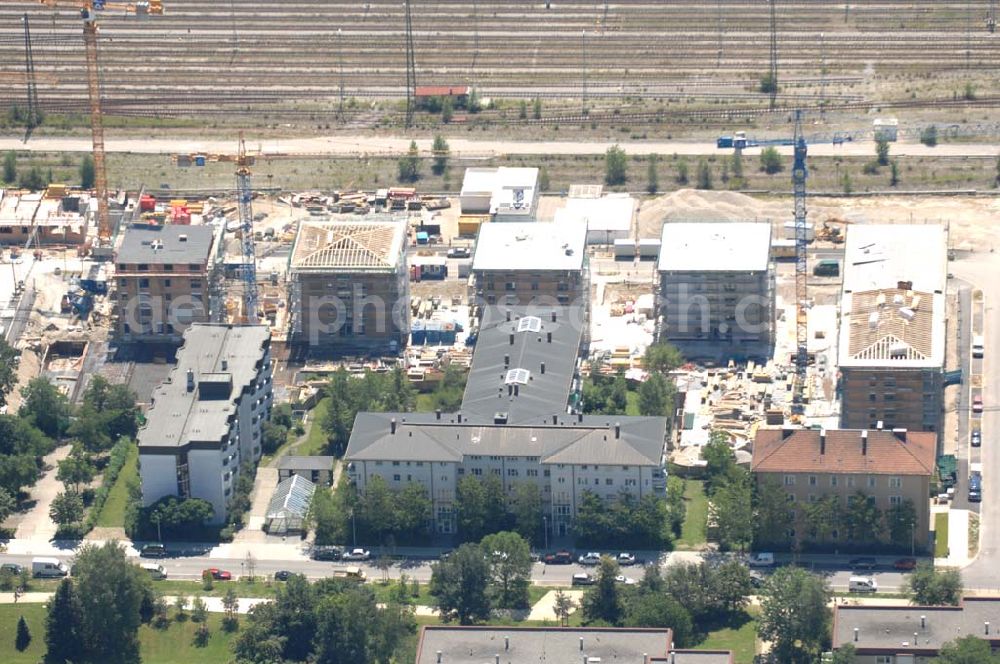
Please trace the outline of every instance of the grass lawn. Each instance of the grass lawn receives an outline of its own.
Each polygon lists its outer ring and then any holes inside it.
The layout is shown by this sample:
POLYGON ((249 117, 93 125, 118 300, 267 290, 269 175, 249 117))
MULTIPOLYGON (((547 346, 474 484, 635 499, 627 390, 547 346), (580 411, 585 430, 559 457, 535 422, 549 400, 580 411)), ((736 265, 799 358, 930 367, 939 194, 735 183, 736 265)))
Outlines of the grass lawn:
POLYGON ((674 543, 677 549, 695 549, 705 544, 708 501, 704 491, 704 482, 699 480, 685 479, 685 486, 684 497, 686 508, 685 519, 683 524, 680 538, 674 543))
MULTIPOLYGON (((224 664, 232 659, 229 643, 236 634, 227 634, 220 629, 222 614, 209 614, 208 624, 212 634, 205 648, 198 648, 193 645, 194 633, 197 625, 189 620, 182 623, 171 622, 169 628, 158 630, 144 625, 140 630, 141 653, 143 664, 188 664, 195 661, 201 664, 224 664)), ((0 660, 6 664, 37 664, 45 654, 45 620, 46 610, 44 604, 23 604, 17 605, 5 604, 0 606, 0 660), (28 648, 23 652, 18 652, 14 647, 16 627, 20 614, 25 617, 32 639, 28 648)))
POLYGON ((753 615, 747 613, 744 622, 734 621, 731 625, 722 627, 709 633, 706 639, 694 648, 700 650, 733 650, 736 664, 752 664, 755 653, 756 631, 756 622, 753 615))
MULTIPOLYGON (((387 585, 380 582, 370 584, 370 586, 375 593, 378 601, 383 602, 388 601, 391 588, 395 585, 395 581, 390 581, 387 585)), ((413 603, 417 605, 433 606, 435 602, 433 597, 429 594, 429 584, 419 584, 419 595, 414 599, 413 603)), ((529 605, 532 606, 536 603, 548 592, 557 589, 553 587, 539 586, 534 584, 529 587, 529 605)))
POLYGON ((330 397, 323 397, 308 415, 309 423, 309 428, 305 442, 296 450, 296 455, 301 456, 320 455, 324 453, 328 440, 326 433, 322 429, 321 422, 325 419, 330 403, 330 397))
POLYGON ((138 481, 138 447, 134 445, 130 447, 128 455, 120 471, 115 483, 111 489, 100 513, 97 518, 95 525, 99 527, 122 527, 124 523, 125 510, 127 505, 129 494, 129 483, 138 481))
POLYGON ((944 558, 948 556, 948 551, 949 521, 947 512, 942 512, 935 515, 935 550, 934 554, 936 558, 944 558))
POLYGON ((626 415, 631 416, 640 416, 639 405, 639 397, 637 391, 629 390, 626 394, 626 415))
MULTIPOLYGON (((276 586, 281 583, 270 580, 263 581, 259 579, 253 584, 246 581, 235 581, 213 582, 212 590, 204 590, 203 586, 201 581, 172 580, 170 579, 154 581, 154 588, 163 595, 178 595, 223 597, 231 587, 235 590, 238 597, 263 597, 268 598, 276 596, 276 586)), ((239 570, 235 570, 234 577, 238 575, 239 570)))

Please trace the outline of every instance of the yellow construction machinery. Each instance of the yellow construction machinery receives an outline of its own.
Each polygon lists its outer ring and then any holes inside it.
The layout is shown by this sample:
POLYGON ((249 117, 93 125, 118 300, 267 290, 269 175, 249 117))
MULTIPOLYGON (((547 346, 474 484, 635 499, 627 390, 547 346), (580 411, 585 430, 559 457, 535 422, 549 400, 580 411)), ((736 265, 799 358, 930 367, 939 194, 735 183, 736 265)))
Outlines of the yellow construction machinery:
POLYGON ((89 98, 95 172, 95 187, 98 204, 98 243, 94 248, 94 256, 110 257, 112 233, 108 203, 107 179, 100 93, 100 76, 98 50, 98 16, 106 11, 139 17, 164 14, 161 0, 130 2, 106 2, 102 0, 37 0, 42 4, 55 8, 70 8, 79 10, 82 21, 86 58, 88 93, 89 98))
POLYGON ((853 222, 840 218, 834 217, 830 217, 822 222, 822 227, 816 232, 816 240, 821 241, 830 242, 836 244, 841 244, 845 242, 846 232, 839 227, 840 225, 847 226, 853 222))

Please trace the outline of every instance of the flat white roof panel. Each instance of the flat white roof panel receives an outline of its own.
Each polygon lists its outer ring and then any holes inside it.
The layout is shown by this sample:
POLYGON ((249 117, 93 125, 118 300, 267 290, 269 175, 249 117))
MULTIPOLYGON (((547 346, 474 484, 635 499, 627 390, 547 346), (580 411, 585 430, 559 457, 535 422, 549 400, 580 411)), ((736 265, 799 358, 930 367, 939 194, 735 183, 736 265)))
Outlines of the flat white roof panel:
POLYGON ((538 222, 510 222, 502 223, 492 222, 481 225, 473 259, 473 270, 578 270, 582 268, 585 255, 586 229, 582 224, 569 224, 538 222))
POLYGON ((685 271, 717 271, 738 272, 767 271, 770 258, 771 224, 764 222, 696 222, 664 223, 661 239, 661 250, 659 256, 659 270, 672 272, 685 271))

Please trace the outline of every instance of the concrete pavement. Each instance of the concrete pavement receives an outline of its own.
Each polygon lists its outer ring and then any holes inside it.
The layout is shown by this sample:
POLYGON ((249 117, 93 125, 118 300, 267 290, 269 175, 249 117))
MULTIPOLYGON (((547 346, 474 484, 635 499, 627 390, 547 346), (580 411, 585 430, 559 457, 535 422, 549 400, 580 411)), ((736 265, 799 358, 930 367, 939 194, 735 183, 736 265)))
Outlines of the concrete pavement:
POLYGON ((58 462, 67 458, 71 450, 71 445, 65 445, 57 448, 44 458, 45 467, 51 469, 46 471, 35 485, 30 488, 30 494, 35 503, 31 508, 22 518, 15 531, 15 539, 32 539, 42 541, 47 541, 55 535, 57 527, 49 515, 50 506, 57 494, 63 490, 62 483, 56 479, 58 462))

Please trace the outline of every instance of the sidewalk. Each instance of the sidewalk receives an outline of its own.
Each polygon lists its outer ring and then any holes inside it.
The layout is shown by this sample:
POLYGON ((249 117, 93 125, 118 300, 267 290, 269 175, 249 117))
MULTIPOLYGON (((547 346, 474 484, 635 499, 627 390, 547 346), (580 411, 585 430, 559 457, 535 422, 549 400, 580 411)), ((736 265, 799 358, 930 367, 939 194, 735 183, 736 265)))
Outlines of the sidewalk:
MULTIPOLYGON (((47 603, 55 593, 35 592, 29 592, 21 595, 18 601, 14 601, 13 593, 0 593, 0 604, 30 604, 47 603)), ((238 601, 238 613, 245 614, 255 605, 273 600, 266 598, 252 598, 240 597, 238 601)), ((224 609, 221 597, 210 597, 202 596, 202 600, 205 602, 207 611, 215 613, 223 613, 224 609)), ((177 596, 163 596, 169 606, 173 607, 177 596)), ((190 610, 191 603, 196 596, 188 596, 188 610, 190 610)))
POLYGON ((954 567, 963 567, 969 564, 971 560, 968 555, 969 543, 968 537, 969 525, 969 510, 951 509, 948 512, 948 557, 935 559, 935 566, 954 567))
POLYGON ((50 519, 49 512, 51 504, 56 495, 63 490, 62 483, 57 480, 58 462, 67 458, 71 450, 71 445, 65 445, 57 448, 43 459, 46 467, 51 467, 30 490, 31 498, 36 500, 35 504, 22 518, 15 531, 15 539, 36 540, 40 542, 47 541, 55 535, 57 528, 56 524, 50 519))

